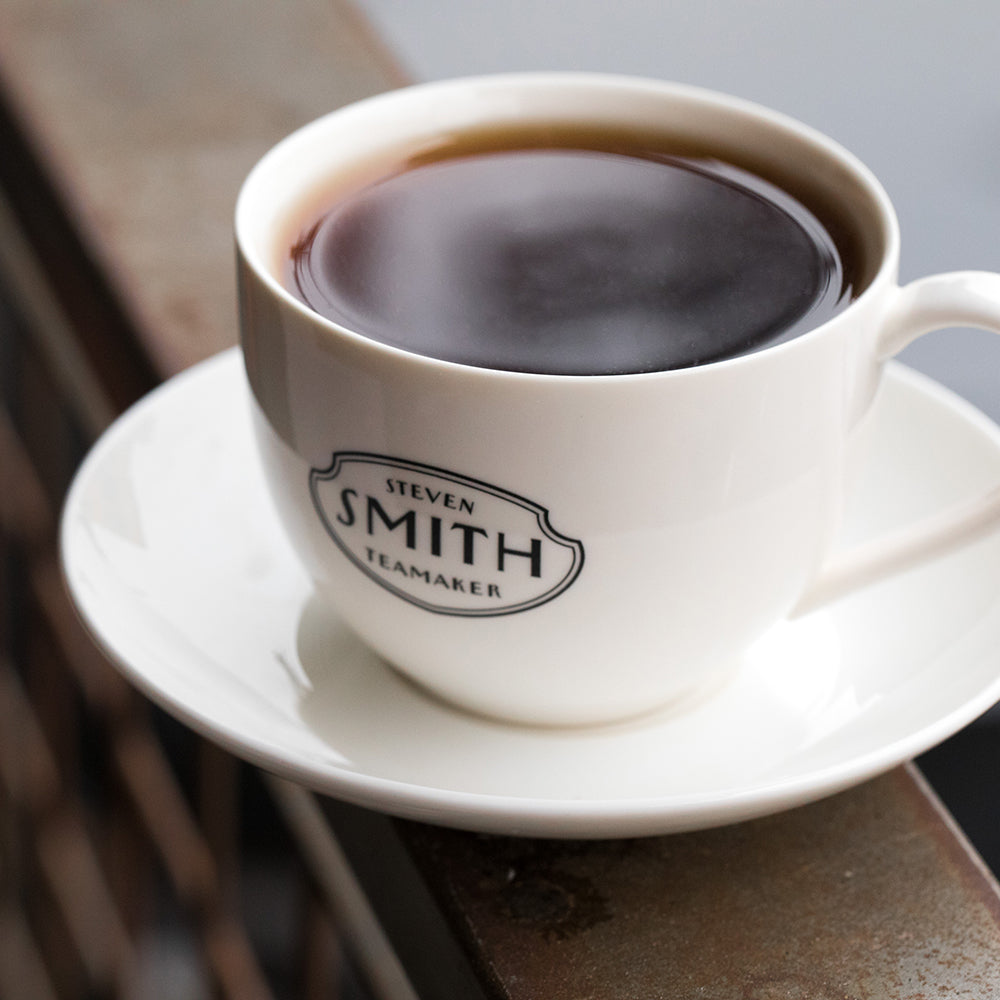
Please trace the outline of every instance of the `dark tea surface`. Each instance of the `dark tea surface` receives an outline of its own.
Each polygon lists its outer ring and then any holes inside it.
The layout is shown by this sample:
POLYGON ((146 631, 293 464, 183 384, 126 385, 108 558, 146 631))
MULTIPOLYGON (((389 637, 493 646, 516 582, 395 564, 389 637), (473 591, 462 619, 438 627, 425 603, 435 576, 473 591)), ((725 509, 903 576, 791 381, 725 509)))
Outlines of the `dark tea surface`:
POLYGON ((289 254, 287 282, 291 290, 318 313, 367 337, 423 355, 480 367, 555 374, 616 374, 683 368, 747 353, 799 335, 826 321, 851 298, 837 243, 805 206, 768 182, 734 166, 716 161, 602 149, 510 148, 446 157, 400 170, 333 204, 314 217, 289 254))

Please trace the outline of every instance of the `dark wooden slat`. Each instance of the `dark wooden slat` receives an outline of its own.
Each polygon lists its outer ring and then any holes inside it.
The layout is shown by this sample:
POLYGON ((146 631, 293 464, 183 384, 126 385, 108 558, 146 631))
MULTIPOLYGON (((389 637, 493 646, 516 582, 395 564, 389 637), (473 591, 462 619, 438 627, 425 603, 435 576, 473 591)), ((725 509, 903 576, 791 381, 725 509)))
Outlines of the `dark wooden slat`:
POLYGON ((26 672, 36 690, 34 699, 22 693, 16 670, 3 663, 3 718, 12 722, 0 732, 0 771, 8 798, 32 826, 31 842, 41 873, 79 955, 88 981, 98 995, 131 996, 137 958, 89 823, 76 759, 75 692, 81 693, 96 726, 108 743, 110 757, 143 825, 146 836, 160 854, 178 895, 194 917, 207 957, 225 997, 269 1000, 271 992, 234 906, 228 903, 229 888, 157 739, 140 700, 93 644, 72 608, 59 568, 55 548, 56 519, 53 505, 28 452, 4 410, 0 409, 0 456, 7 479, 0 528, 25 551, 25 578, 30 592, 26 672), (35 705, 40 703, 49 717, 46 728, 37 717, 35 705), (49 744, 55 735, 63 746, 55 753, 49 744), (77 687, 64 683, 68 672, 77 687))
POLYGON ((64 794, 58 769, 31 704, 9 664, 0 664, 0 715, 16 722, 0 744, 0 773, 8 801, 29 813, 33 830, 32 845, 52 896, 56 899, 91 984, 99 991, 113 988, 119 995, 127 995, 134 976, 136 964, 135 951, 106 882, 80 805, 64 794))
POLYGON ((0 901, 0 996, 18 997, 22 1000, 57 1000, 57 995, 37 943, 21 913, 15 908, 0 901))

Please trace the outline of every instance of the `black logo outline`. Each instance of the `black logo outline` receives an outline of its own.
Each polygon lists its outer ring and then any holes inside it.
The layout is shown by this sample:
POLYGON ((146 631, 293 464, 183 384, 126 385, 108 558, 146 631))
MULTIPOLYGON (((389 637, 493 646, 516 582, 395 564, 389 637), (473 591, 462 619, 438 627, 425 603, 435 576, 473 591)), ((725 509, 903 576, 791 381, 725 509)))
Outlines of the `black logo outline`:
POLYGON ((326 532, 344 555, 370 579, 399 598, 432 613, 461 617, 497 617, 523 612, 550 602, 568 589, 580 575, 584 561, 584 548, 581 541, 564 535, 553 528, 549 520, 549 509, 509 490, 466 475, 416 461, 361 451, 339 451, 332 454, 331 463, 326 469, 310 469, 309 489, 314 508, 326 532), (454 608, 423 600, 407 592, 373 571, 343 541, 330 521, 319 495, 319 484, 335 479, 346 462, 359 462, 420 473, 428 473, 512 503, 533 514, 541 531, 549 540, 573 552, 573 560, 570 568, 559 581, 535 598, 499 608, 454 608))

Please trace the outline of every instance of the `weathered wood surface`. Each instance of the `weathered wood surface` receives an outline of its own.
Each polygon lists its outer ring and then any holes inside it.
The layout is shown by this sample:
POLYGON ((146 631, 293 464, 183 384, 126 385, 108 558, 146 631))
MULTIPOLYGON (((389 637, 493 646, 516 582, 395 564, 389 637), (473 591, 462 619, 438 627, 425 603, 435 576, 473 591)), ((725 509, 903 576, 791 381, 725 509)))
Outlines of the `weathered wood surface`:
POLYGON ((259 156, 284 134, 335 107, 402 82, 403 75, 347 0, 302 0, 286 3, 195 0, 183 3, 158 3, 147 0, 6 0, 0 10, 0 84, 58 190, 64 206, 119 297, 160 374, 166 376, 236 342, 232 215, 239 183, 259 156))

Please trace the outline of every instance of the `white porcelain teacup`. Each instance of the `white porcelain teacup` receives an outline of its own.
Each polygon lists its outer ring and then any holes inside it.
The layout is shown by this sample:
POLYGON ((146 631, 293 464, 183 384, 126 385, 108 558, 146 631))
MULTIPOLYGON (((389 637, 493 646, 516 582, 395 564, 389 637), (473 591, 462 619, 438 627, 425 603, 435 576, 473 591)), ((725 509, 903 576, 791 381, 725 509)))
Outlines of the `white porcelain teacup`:
POLYGON ((242 188, 236 213, 242 337, 263 463, 280 516, 323 597, 385 659, 428 690, 468 710, 526 723, 589 724, 635 715, 719 682, 758 636, 785 618, 945 549, 1000 519, 997 501, 986 498, 831 563, 829 553, 844 505, 853 440, 872 404, 885 360, 929 329, 970 324, 1000 331, 1000 276, 975 272, 940 275, 898 288, 899 231, 891 203, 870 171, 834 142, 779 114, 730 97, 661 82, 590 74, 528 74, 456 80, 407 88, 338 110, 288 137, 260 160, 242 188), (281 274, 291 219, 318 188, 376 173, 452 131, 538 121, 657 130, 757 165, 768 177, 799 182, 848 223, 860 262, 853 298, 835 317, 793 339, 743 355, 682 369, 618 375, 529 374, 444 361, 387 345, 318 315, 289 291, 281 274))

